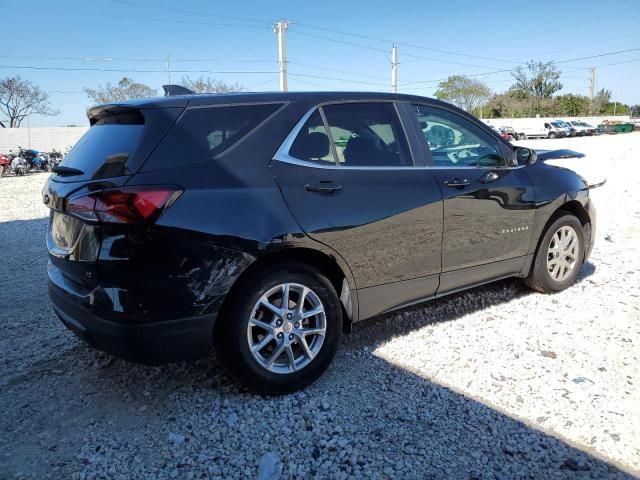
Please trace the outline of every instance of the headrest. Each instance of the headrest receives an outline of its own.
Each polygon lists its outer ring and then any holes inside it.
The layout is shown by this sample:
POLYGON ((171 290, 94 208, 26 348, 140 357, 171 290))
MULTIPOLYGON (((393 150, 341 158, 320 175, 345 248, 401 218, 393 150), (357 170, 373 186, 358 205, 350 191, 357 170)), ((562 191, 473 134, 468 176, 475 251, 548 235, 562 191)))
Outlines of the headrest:
POLYGON ((329 140, 326 134, 321 132, 313 132, 306 135, 298 136, 294 142, 290 150, 290 155, 296 158, 304 160, 316 160, 324 157, 328 155, 330 148, 329 140))

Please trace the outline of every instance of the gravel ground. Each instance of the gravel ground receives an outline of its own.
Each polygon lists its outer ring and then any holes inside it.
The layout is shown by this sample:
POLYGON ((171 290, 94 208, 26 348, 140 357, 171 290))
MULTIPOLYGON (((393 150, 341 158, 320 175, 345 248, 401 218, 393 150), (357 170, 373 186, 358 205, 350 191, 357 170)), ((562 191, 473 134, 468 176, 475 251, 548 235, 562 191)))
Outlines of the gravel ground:
POLYGON ((289 396, 266 398, 241 391, 221 372, 214 356, 197 362, 148 367, 129 364, 88 348, 67 331, 54 316, 46 294, 46 258, 44 242, 47 210, 39 202, 45 174, 0 179, 0 329, 0 433, 0 478, 149 478, 435 478, 625 478, 640 475, 640 209, 640 134, 529 142, 537 148, 572 148, 589 154, 585 161, 607 175, 607 184, 593 193, 599 215, 596 246, 590 262, 583 267, 576 285, 557 295, 532 294, 514 280, 503 281, 366 322, 346 338, 329 372, 307 390, 289 396))

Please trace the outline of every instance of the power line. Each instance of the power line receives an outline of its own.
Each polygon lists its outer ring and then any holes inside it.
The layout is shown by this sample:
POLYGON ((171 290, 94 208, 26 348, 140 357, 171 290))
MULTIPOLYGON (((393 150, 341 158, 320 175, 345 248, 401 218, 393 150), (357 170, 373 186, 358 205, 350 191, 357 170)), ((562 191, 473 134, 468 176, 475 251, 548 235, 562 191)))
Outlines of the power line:
MULTIPOLYGON (((116 69, 93 68, 83 67, 54 67, 30 66, 0 65, 0 68, 17 69, 42 70, 61 71, 92 71, 109 72, 132 73, 161 73, 166 74, 166 70, 116 69)), ((221 74, 270 74, 279 73, 276 71, 238 71, 222 70, 218 71, 210 70, 172 70, 173 73, 198 73, 221 74)))
POLYGON ((369 78, 380 80, 386 80, 386 78, 384 77, 366 74, 346 71, 324 67, 322 66, 309 64, 292 61, 288 61, 289 64, 301 66, 309 68, 318 69, 331 72, 340 73, 344 74, 369 78))
MULTIPOLYGON (((441 59, 436 57, 429 57, 421 56, 403 52, 402 55, 404 57, 416 58, 416 59, 432 61, 443 63, 480 68, 492 70, 496 67, 489 67, 485 65, 481 65, 471 64, 467 63, 441 59)), ((398 45, 402 45, 399 42, 398 45)))
POLYGON ((365 45, 353 42, 331 38, 299 31, 292 28, 291 32, 296 34, 306 36, 312 38, 320 39, 337 43, 349 45, 357 47, 371 50, 381 52, 388 54, 389 52, 384 49, 365 45))
MULTIPOLYGON (((624 53, 640 51, 640 48, 635 48, 631 49, 603 53, 589 56, 570 59, 566 60, 555 61, 552 63, 559 64, 566 63, 583 60, 602 57, 624 53)), ((585 67, 585 69, 589 69, 592 67, 585 67)))
POLYGON ((640 58, 635 58, 637 59, 633 59, 619 62, 601 65, 596 65, 596 68, 600 68, 617 65, 635 62, 640 61, 640 58))
POLYGON ((210 17, 215 18, 220 18, 229 20, 242 21, 264 24, 271 27, 274 22, 270 20, 247 18, 208 13, 208 12, 197 11, 179 8, 154 5, 137 2, 129 0, 111 0, 112 2, 154 9, 177 12, 210 17))
MULTIPOLYGON (((247 63, 276 63, 276 60, 243 59, 172 59, 172 63, 181 62, 183 63, 188 62, 218 62, 247 63)), ((10 55, 0 55, 0 58, 34 59, 47 60, 78 61, 86 61, 95 60, 90 57, 62 57, 40 56, 10 55)), ((163 62, 166 60, 162 58, 129 58, 108 57, 97 60, 120 62, 163 62)))
POLYGON ((445 54, 481 59, 506 63, 519 64, 519 62, 497 58, 481 56, 446 50, 439 49, 403 42, 395 41, 388 39, 338 30, 336 29, 330 28, 304 23, 294 22, 295 25, 316 29, 348 36, 388 43, 394 43, 398 45, 445 54))
POLYGON ((313 75, 296 73, 289 72, 289 75, 296 77, 312 78, 317 79, 322 79, 350 83, 388 87, 390 85, 387 83, 379 83, 364 81, 356 80, 344 79, 333 77, 329 77, 317 75, 313 75))
MULTIPOLYGON (((623 53, 631 52, 640 51, 640 48, 633 48, 635 49, 630 49, 611 52, 607 52, 590 56, 562 60, 554 62, 555 64, 559 64, 582 60, 594 58, 599 58, 605 56, 615 55, 623 53)), ((513 70, 497 70, 495 71, 464 75, 470 77, 474 77, 494 74, 499 73, 511 72, 513 70)), ((416 84, 438 83, 447 79, 439 79, 437 80, 430 80, 411 82, 407 82, 401 86, 406 86, 416 84)), ((583 67, 586 69, 590 69, 592 67, 583 67)))
MULTIPOLYGON (((388 54, 387 50, 358 43, 312 34, 305 32, 301 32, 297 30, 290 30, 294 33, 312 38, 320 39, 333 42, 381 52, 388 54)), ((459 65, 487 69, 496 68, 483 65, 479 65, 453 61, 451 60, 446 60, 435 57, 428 57, 406 53, 402 52, 402 56, 424 60, 433 61, 442 63, 459 65)))
POLYGON ((8 9, 28 11, 35 11, 41 14, 42 12, 70 16, 81 16, 95 18, 102 18, 140 21, 166 23, 175 24, 175 23, 184 24, 200 25, 222 27, 261 29, 269 29, 272 27, 265 25, 253 25, 230 23, 222 23, 190 20, 170 19, 164 19, 143 17, 102 14, 98 14, 90 12, 65 11, 46 9, 36 9, 25 7, 3 6, 3 8, 8 9))

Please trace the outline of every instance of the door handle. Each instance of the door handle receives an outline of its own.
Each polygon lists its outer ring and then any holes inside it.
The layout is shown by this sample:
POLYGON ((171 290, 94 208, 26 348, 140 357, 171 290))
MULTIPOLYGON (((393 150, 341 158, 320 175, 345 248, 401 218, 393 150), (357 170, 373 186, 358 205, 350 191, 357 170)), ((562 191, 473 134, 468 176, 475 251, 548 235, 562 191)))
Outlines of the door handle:
POLYGON ((322 181, 318 184, 306 184, 304 187, 306 191, 313 192, 328 194, 334 193, 337 191, 342 190, 342 186, 338 184, 334 184, 330 182, 322 182, 322 181))
POLYGON ((450 180, 444 180, 444 185, 451 188, 457 188, 466 186, 470 184, 469 180, 467 179, 456 178, 458 177, 455 178, 450 180))

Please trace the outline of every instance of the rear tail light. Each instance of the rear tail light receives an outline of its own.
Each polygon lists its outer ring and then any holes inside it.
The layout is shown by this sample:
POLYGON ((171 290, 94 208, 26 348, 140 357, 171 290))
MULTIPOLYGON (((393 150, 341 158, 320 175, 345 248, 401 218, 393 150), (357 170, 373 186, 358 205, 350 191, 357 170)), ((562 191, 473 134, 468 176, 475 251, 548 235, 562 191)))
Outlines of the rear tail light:
POLYGON ((84 220, 101 223, 142 224, 152 223, 175 201, 182 192, 178 189, 169 187, 126 187, 99 191, 70 198, 67 203, 66 210, 68 214, 84 220))

